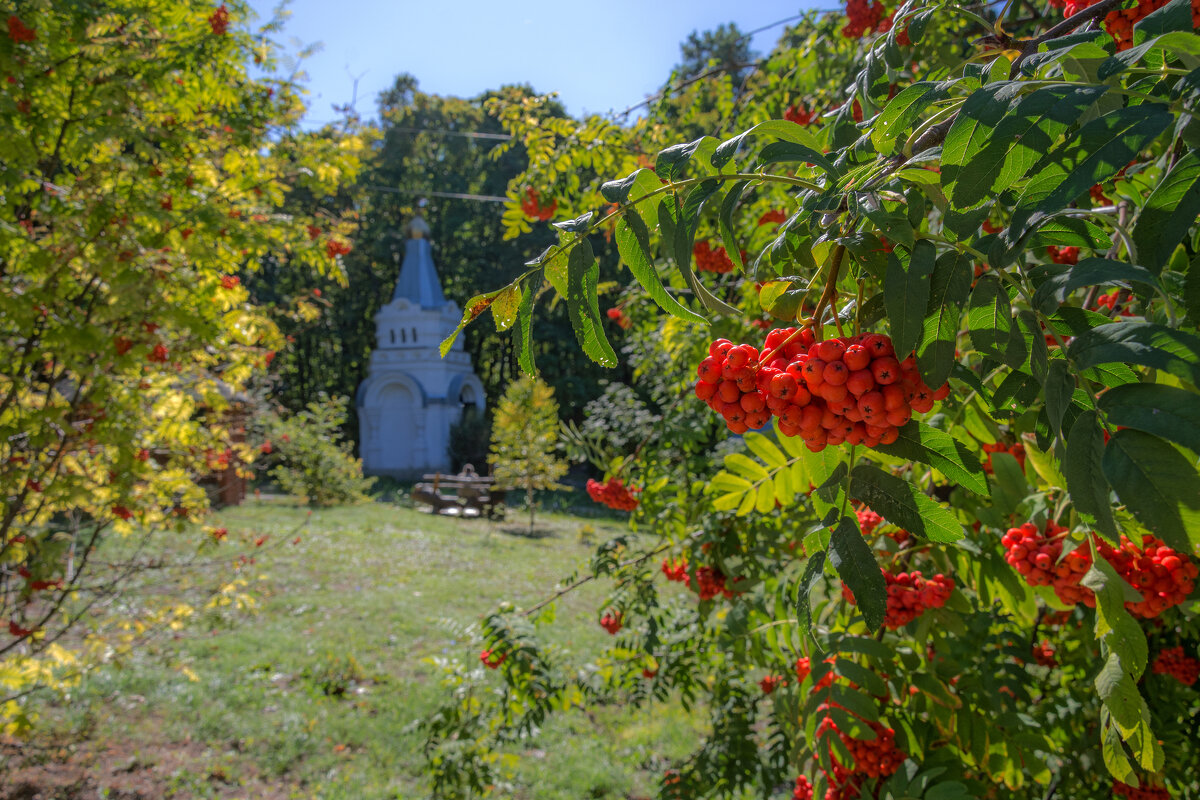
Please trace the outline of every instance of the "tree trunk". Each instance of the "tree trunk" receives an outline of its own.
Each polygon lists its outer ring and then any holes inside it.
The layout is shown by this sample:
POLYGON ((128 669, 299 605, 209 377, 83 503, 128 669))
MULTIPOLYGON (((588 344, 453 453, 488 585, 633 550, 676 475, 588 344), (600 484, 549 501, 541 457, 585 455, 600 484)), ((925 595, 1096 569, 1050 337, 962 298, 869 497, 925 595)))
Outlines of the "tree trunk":
POLYGON ((529 532, 532 537, 534 530, 534 517, 535 513, 533 491, 533 484, 531 480, 527 484, 527 502, 529 509, 530 519, 529 532))

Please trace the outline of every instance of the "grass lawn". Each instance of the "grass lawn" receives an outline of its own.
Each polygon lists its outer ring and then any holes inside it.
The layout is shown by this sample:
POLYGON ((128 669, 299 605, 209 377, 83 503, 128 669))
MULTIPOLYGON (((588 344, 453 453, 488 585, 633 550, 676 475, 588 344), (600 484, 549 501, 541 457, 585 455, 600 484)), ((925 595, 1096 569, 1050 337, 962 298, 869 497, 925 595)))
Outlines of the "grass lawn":
MULTIPOLYGON (((515 512, 507 523, 437 517, 385 503, 313 511, 281 499, 256 501, 220 513, 212 524, 227 526, 231 538, 269 536, 260 557, 241 572, 257 576, 258 611, 215 626, 198 619, 173 638, 161 638, 128 661, 93 674, 68 701, 46 704, 35 740, 7 753, 9 770, 33 786, 54 776, 56 791, 43 796, 130 798, 170 797, 375 799, 425 797, 419 734, 409 727, 441 700, 437 669, 424 659, 441 656, 474 661, 479 648, 470 638, 480 616, 504 598, 527 605, 543 597, 592 552, 579 535, 587 520, 555 514, 538 521, 551 535, 534 539, 509 533, 525 519, 515 512), (85 789, 63 789, 71 780, 85 789)), ((696 738, 695 720, 679 714, 644 713, 608 708, 561 717, 525 747, 514 786, 498 794, 539 800, 647 796, 663 771, 663 759, 689 752, 696 738)), ((555 642, 573 651, 594 652, 609 638, 595 621, 604 586, 589 585, 558 602, 558 621, 548 632, 555 642)), ((597 540, 617 531, 612 523, 591 521, 597 540)), ((0 800, 34 794, 7 794, 0 780, 0 800)))

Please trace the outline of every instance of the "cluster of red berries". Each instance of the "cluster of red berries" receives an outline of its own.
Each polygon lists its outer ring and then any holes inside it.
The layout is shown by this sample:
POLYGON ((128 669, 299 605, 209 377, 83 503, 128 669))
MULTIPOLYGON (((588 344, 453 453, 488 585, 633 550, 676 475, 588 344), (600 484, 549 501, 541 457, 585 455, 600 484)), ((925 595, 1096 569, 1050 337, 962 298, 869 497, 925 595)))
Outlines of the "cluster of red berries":
POLYGON ((606 316, 622 329, 630 329, 632 322, 631 320, 620 308, 614 307, 606 310, 606 316))
POLYGON ((557 206, 557 201, 551 201, 549 205, 542 206, 540 202, 540 195, 533 187, 527 187, 525 194, 525 198, 521 204, 522 212, 528 217, 540 221, 546 221, 553 217, 557 206))
POLYGON ((1063 542, 1068 529, 1048 520, 1043 531, 1032 523, 1026 523, 1020 527, 1009 529, 1001 540, 1007 551, 1004 559, 1032 586, 1051 586, 1058 599, 1064 603, 1073 605, 1081 602, 1090 607, 1095 606, 1095 596, 1079 583, 1092 564, 1091 554, 1086 545, 1079 546, 1063 557, 1063 542))
MULTIPOLYGON (((841 733, 830 718, 826 717, 817 731, 819 736, 836 731, 854 757, 856 769, 852 771, 841 765, 836 756, 832 760, 832 772, 826 772, 827 786, 824 800, 853 800, 860 797, 861 787, 864 778, 889 776, 895 772, 907 756, 894 746, 894 730, 885 728, 875 723, 869 723, 877 739, 866 741, 852 739, 841 733)), ((792 800, 814 800, 814 787, 806 776, 798 776, 795 781, 792 800)))
POLYGON ((693 249, 693 256, 695 260, 697 270, 724 274, 732 271, 734 266, 724 247, 713 248, 707 240, 702 240, 695 243, 693 249))
MULTIPOLYGON (((896 574, 883 570, 887 594, 887 607, 884 624, 890 630, 899 629, 916 619, 928 609, 944 607, 955 587, 955 581, 940 573, 926 580, 920 571, 904 572, 896 574)), ((852 591, 843 584, 843 594, 850 605, 856 605, 856 599, 852 591)))
MULTIPOLYGON (((756 224, 760 227, 767 224, 778 224, 786 221, 788 217, 787 213, 782 210, 773 210, 763 213, 756 224)), ((761 289, 761 284, 759 288, 761 289)))
POLYGON ((685 559, 681 559, 676 562, 664 559, 661 566, 662 571, 669 581, 680 582, 690 585, 690 578, 687 571, 688 565, 685 559))
MULTIPOLYGON (((811 673, 811 661, 809 657, 800 656, 796 661, 794 669, 799 683, 802 683, 811 673)), ((836 675, 831 669, 813 686, 813 692, 826 688, 831 685, 836 675)), ((835 658, 831 657, 824 660, 826 664, 833 664, 835 658)))
POLYGON ((11 40, 16 43, 29 42, 36 40, 36 34, 35 30, 26 26, 20 18, 15 15, 11 15, 7 20, 8 32, 11 40))
POLYGON ((498 653, 491 649, 484 649, 479 656, 482 663, 490 669, 497 669, 506 660, 507 654, 502 652, 498 653))
POLYGON ((24 628, 14 620, 9 620, 8 629, 10 635, 16 638, 22 638, 30 635, 34 633, 34 629, 24 628))
POLYGON ((223 275, 220 280, 222 288, 226 290, 232 290, 240 285, 240 278, 236 276, 223 275))
POLYGON ((1120 289, 1114 289, 1107 294, 1099 296, 1096 300, 1096 310, 1106 308, 1115 313, 1119 313, 1120 316, 1130 317, 1135 316, 1134 312, 1129 308, 1128 303, 1119 304, 1120 293, 1120 289))
MULTIPOLYGON (((1148 620, 1183 602, 1192 591, 1200 569, 1187 555, 1174 550, 1155 537, 1146 534, 1140 547, 1122 536, 1118 548, 1100 540, 1095 541, 1097 551, 1125 581, 1142 594, 1142 601, 1126 603, 1127 611, 1148 620)), ((1068 604, 1083 603, 1091 608, 1095 606, 1094 594, 1079 583, 1092 564, 1091 553, 1084 543, 1063 556, 1063 543, 1067 529, 1049 521, 1042 532, 1032 522, 1008 530, 1002 540, 1007 552, 1004 558, 1033 586, 1050 585, 1061 602, 1068 604)))
POLYGON ((696 569, 697 589, 700 600, 704 601, 720 595, 727 599, 733 598, 734 593, 727 585, 727 578, 719 568, 703 566, 696 569))
POLYGON ((1075 265, 1078 263, 1079 251, 1079 247, 1063 247, 1047 246, 1047 252, 1053 263, 1064 265, 1075 265))
POLYGON ((1179 646, 1161 651, 1156 657, 1152 665, 1152 669, 1154 673, 1169 675, 1187 686, 1193 686, 1200 677, 1200 661, 1195 658, 1188 656, 1182 646, 1179 646))
POLYGON ((1145 535, 1140 548, 1122 535, 1119 547, 1115 548, 1103 541, 1097 542, 1097 548, 1102 557, 1110 563, 1121 577, 1143 595, 1143 601, 1126 603, 1126 608, 1133 614, 1148 619, 1156 617, 1164 611, 1182 603, 1191 594, 1200 570, 1187 554, 1179 553, 1151 535, 1145 535))
POLYGON ((622 627, 623 621, 621 613, 609 611, 604 614, 600 621, 600 625, 611 635, 615 635, 622 627))
POLYGON ((48 589, 61 589, 63 585, 61 579, 45 580, 34 578, 32 572, 27 568, 22 566, 17 569, 18 575, 26 581, 27 588, 32 592, 37 592, 44 591, 48 589))
POLYGON ((983 465, 984 471, 988 474, 992 474, 994 470, 992 463, 991 455, 995 453, 1002 453, 1006 452, 1013 456, 1022 470, 1023 471, 1025 467, 1026 455, 1023 445, 1019 443, 1011 445, 1007 445, 1001 442, 996 442, 982 445, 982 449, 987 455, 983 465))
POLYGON ((1146 785, 1139 787, 1131 786, 1119 781, 1113 780, 1112 793, 1114 797, 1124 797, 1130 800, 1170 800, 1171 795, 1165 788, 1146 785))
POLYGON ((851 738, 845 735, 840 735, 854 759, 856 771, 874 778, 891 776, 905 760, 906 755, 895 746, 895 729, 885 728, 880 723, 866 722, 876 736, 871 740, 863 740, 851 738))
POLYGON ((331 239, 326 242, 325 251, 327 257, 331 259, 344 255, 347 255, 353 250, 350 244, 335 239, 331 239))
POLYGON ((614 476, 604 483, 591 479, 587 480, 586 489, 589 497, 594 501, 616 510, 631 511, 638 507, 639 501, 634 495, 639 489, 630 489, 618 478, 614 476))
POLYGON ((875 529, 884 522, 883 518, 878 514, 865 506, 856 510, 856 516, 859 522, 861 531, 864 536, 868 536, 874 533, 875 529))
MULTIPOLYGON (((855 511, 863 536, 871 536, 881 524, 886 524, 884 519, 877 513, 864 506, 855 511)), ((901 546, 910 540, 911 534, 904 530, 897 528, 893 530, 886 530, 882 534, 890 538, 901 546)))
POLYGON ((771 694, 777 688, 781 686, 785 686, 787 683, 786 679, 781 676, 769 675, 762 678, 759 682, 759 686, 764 694, 771 694))
POLYGON ((784 114, 784 119, 806 127, 818 118, 818 113, 798 105, 790 105, 784 114))
POLYGON ((1033 656, 1037 664, 1047 667, 1056 667, 1058 663, 1055 649, 1050 644, 1048 640, 1043 640, 1039 644, 1035 644, 1032 649, 1033 656))
POLYGON ((719 339, 710 344, 709 355, 699 364, 696 395, 724 417, 731 431, 738 433, 764 426, 772 414, 780 418, 779 429, 785 435, 802 437, 809 449, 815 452, 845 442, 870 446, 893 443, 914 412, 925 413, 950 392, 948 383, 934 391, 921 381, 914 356, 898 361, 890 337, 878 333, 816 341, 810 329, 785 328, 771 331, 766 338, 763 358, 755 347, 719 339))
POLYGON ((223 3, 207 18, 214 35, 225 35, 227 31, 229 19, 229 11, 223 3))
POLYGON ((841 32, 844 37, 850 39, 860 38, 869 33, 887 31, 890 27, 891 19, 887 14, 884 5, 878 0, 871 2, 867 0, 847 0, 845 12, 848 20, 841 32))
MULTIPOLYGON (((1133 44, 1133 28, 1135 24, 1145 17, 1166 5, 1170 0, 1138 0, 1137 5, 1133 8, 1124 9, 1120 8, 1111 11, 1104 17, 1104 26, 1116 43, 1116 48, 1118 52, 1129 49, 1133 44)), ((1200 0, 1192 0, 1192 22, 1193 28, 1200 28, 1200 0)))

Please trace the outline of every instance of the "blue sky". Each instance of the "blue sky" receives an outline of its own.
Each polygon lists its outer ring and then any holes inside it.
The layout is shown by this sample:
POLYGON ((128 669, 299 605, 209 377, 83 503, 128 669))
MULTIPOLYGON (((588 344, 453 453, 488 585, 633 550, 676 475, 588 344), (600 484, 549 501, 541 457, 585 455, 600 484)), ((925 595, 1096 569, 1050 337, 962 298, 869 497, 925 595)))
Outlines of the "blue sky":
MULTIPOLYGON (((529 83, 539 92, 557 91, 570 113, 621 111, 660 87, 679 58, 679 44, 692 30, 705 30, 732 20, 746 33, 813 7, 810 2, 767 0, 739 3, 722 0, 607 0, 602 3, 476 0, 336 0, 294 0, 284 37, 306 44, 322 42, 323 50, 304 63, 309 77, 309 122, 315 124, 336 118, 330 106, 351 101, 355 76, 359 78, 356 108, 365 118, 375 117, 375 97, 400 71, 414 74, 425 92, 468 97, 507 83, 529 83)), ((756 36, 752 46, 761 53, 769 51, 783 27, 778 26, 756 36)), ((277 0, 249 0, 262 19, 268 18, 277 0)))

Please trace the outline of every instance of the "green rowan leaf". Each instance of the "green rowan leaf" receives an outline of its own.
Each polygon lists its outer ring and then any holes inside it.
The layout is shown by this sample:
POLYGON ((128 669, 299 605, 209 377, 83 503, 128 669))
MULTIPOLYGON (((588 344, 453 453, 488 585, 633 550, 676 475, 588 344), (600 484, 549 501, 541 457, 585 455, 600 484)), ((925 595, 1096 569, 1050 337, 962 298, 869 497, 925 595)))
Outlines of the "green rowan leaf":
POLYGON ((625 216, 617 222, 615 236, 620 255, 634 276, 647 292, 651 299, 662 309, 673 316, 691 322, 706 322, 705 318, 691 311, 669 294, 663 285, 650 255, 649 232, 644 222, 635 210, 631 208, 627 211, 625 216))
POLYGON ((971 295, 968 313, 968 328, 972 343, 979 352, 1002 361, 1009 343, 1013 326, 1011 304, 1001 282, 996 276, 986 274, 980 277, 971 295))
POLYGON ((1022 86, 1017 82, 986 86, 975 91, 967 100, 947 135, 943 146, 942 185, 954 208, 970 208, 1012 186, 1022 179, 1054 144, 1059 136, 1080 118, 1107 90, 1107 86, 1069 87, 1047 87, 1022 95, 1022 86))
POLYGON ((1140 321, 1125 321, 1099 326, 1080 335, 1068 348, 1068 357, 1080 370, 1102 364, 1115 363, 1135 364, 1162 370, 1200 386, 1200 337, 1161 325, 1140 321))
POLYGON ((878 445, 874 449, 894 457, 919 462, 937 469, 952 481, 972 492, 986 496, 989 492, 986 476, 978 459, 968 446, 948 434, 918 421, 913 420, 900 429, 898 439, 890 445, 878 445))
POLYGON ((884 282, 884 302, 888 318, 890 334, 897 354, 906 354, 914 350, 922 336, 925 313, 928 307, 931 288, 931 280, 936 264, 936 250, 929 240, 920 240, 914 245, 907 265, 894 253, 889 256, 884 282))
POLYGON ((583 236, 571 251, 568 257, 567 293, 566 300, 569 315, 576 337, 585 353, 594 361, 602 366, 613 367, 617 366, 617 358, 604 333, 599 311, 597 288, 599 268, 594 256, 590 241, 583 236))
POLYGON ((1118 533, 1112 511, 1110 488, 1102 470, 1104 447, 1103 431, 1100 426, 1097 415, 1094 411, 1084 411, 1072 426, 1067 439, 1066 454, 1062 467, 1068 490, 1075 510, 1113 542, 1118 541, 1118 533))
POLYGON ((811 589, 823 578, 826 555, 825 551, 817 551, 809 556, 803 575, 800 580, 795 586, 794 602, 796 606, 799 626, 803 635, 807 635, 811 631, 812 617, 810 599, 811 589))
POLYGON ((962 311, 968 295, 973 277, 972 259, 965 253, 950 252, 938 257, 932 278, 928 310, 923 323, 923 336, 917 350, 917 361, 922 379, 930 387, 938 387, 945 383, 953 366, 962 311))
POLYGON ((873 552, 863 537, 856 519, 842 516, 831 534, 828 552, 830 562, 838 574, 854 594, 858 607, 871 631, 881 628, 886 615, 886 584, 873 552))
MULTIPOLYGON (((1163 269, 1177 246, 1200 216, 1200 152, 1191 150, 1176 162, 1155 188, 1139 212, 1133 231, 1133 237, 1139 260, 1157 274, 1163 269)), ((1196 41, 1200 43, 1200 37, 1192 36, 1196 41)))
POLYGON ((536 374, 532 345, 532 316, 534 300, 534 292, 531 285, 527 284, 523 288, 517 317, 519 350, 518 355, 518 363, 524 373, 531 376, 536 374))
POLYGON ((1192 463, 1162 439, 1136 430, 1120 430, 1114 434, 1105 449, 1102 464, 1104 475, 1121 500, 1138 521, 1175 550, 1190 551, 1193 543, 1200 542, 1200 475, 1192 463))
POLYGON ((862 464, 851 470, 850 497, 861 501, 890 522, 918 536, 932 541, 951 542, 962 538, 964 534, 962 527, 952 513, 924 494, 918 487, 903 479, 892 475, 870 465, 862 464))
POLYGON ((749 185, 749 181, 739 181, 733 185, 724 198, 719 212, 718 221, 719 230, 727 255, 738 270, 744 271, 745 269, 740 250, 732 225, 732 213, 744 190, 749 185))
POLYGON ((1131 383, 1113 388, 1100 396, 1098 408, 1103 411, 1112 425, 1140 430, 1177 443, 1200 454, 1200 396, 1184 389, 1156 384, 1131 383))

